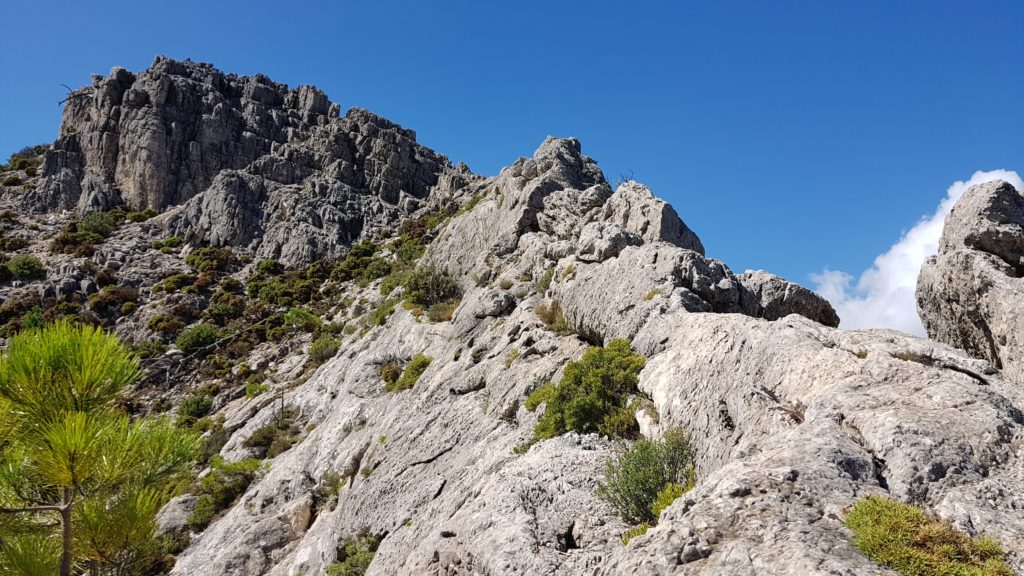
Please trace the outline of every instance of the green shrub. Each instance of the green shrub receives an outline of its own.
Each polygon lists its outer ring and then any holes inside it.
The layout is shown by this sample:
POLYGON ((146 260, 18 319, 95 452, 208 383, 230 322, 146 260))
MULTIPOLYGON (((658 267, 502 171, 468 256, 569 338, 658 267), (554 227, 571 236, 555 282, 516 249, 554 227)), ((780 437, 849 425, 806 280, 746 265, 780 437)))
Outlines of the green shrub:
POLYGON ((30 245, 30 241, 25 238, 14 236, 10 237, 4 237, 0 238, 0 246, 3 250, 11 252, 23 249, 30 245))
POLYGON ((15 175, 10 175, 1 180, 0 181, 0 185, 12 187, 22 185, 23 181, 19 176, 15 175))
POLYGON ((606 463, 605 482, 598 484, 597 495, 610 503, 624 520, 632 524, 646 523, 656 525, 660 511, 693 485, 693 451, 687 435, 678 430, 668 430, 662 441, 640 440, 627 450, 606 463))
POLYGON ((167 350, 169 346, 158 340, 148 340, 135 344, 131 349, 142 358, 152 358, 164 354, 167 350))
POLYGON ((151 330, 166 334, 172 334, 177 332, 184 328, 184 323, 178 319, 168 315, 158 315, 151 318, 147 324, 147 327, 151 330))
POLYGON ((157 211, 151 208, 147 208, 141 211, 136 211, 130 212, 125 215, 125 219, 131 222, 142 222, 152 218, 159 214, 157 211))
POLYGON ((192 530, 200 531, 206 527, 217 513, 229 507, 248 487, 255 478, 261 464, 259 460, 251 459, 229 464, 218 457, 213 459, 210 473, 199 481, 195 491, 199 496, 194 510, 188 519, 189 526, 192 530))
MULTIPOLYGON (((254 379, 251 377, 246 381, 245 390, 245 396, 248 398, 254 398, 269 390, 269 386, 262 381, 262 378, 258 378, 254 379)), ((260 375, 255 374, 251 376, 260 376, 260 375)))
POLYGON ((44 326, 44 318, 42 313, 42 309, 38 306, 35 306, 24 314, 21 321, 23 330, 29 330, 41 328, 44 326))
POLYGON ((16 255, 7 262, 6 266, 14 279, 27 281, 41 279, 45 277, 45 269, 40 259, 31 255, 16 255))
POLYGON ((263 274, 273 276, 281 274, 284 270, 284 266, 276 260, 272 259, 264 259, 259 262, 257 266, 257 272, 263 274))
POLYGON ((171 249, 177 248, 182 245, 183 241, 182 237, 173 236, 160 240, 155 240, 151 242, 151 247, 156 250, 171 249))
POLYGON ((311 331, 317 328, 320 324, 320 318, 305 309, 292 307, 283 316, 283 321, 295 329, 306 331, 311 331))
POLYGON ((855 504, 846 516, 845 525, 853 532, 853 545, 870 559, 905 576, 931 575, 1012 576, 1015 572, 1005 563, 1003 550, 996 541, 986 537, 973 538, 955 529, 949 524, 930 517, 917 507, 879 496, 868 496, 855 504))
MULTIPOLYGON (((91 295, 88 299, 89 308, 99 314, 110 314, 116 311, 120 312, 124 305, 129 303, 133 305, 138 302, 139 298, 138 290, 132 288, 111 286, 107 286, 98 292, 91 295)), ((134 307, 130 307, 129 313, 134 310, 134 307)))
POLYGON ((186 354, 188 354, 207 347, 218 341, 222 336, 220 329, 216 326, 211 324, 201 323, 187 330, 178 336, 176 340, 177 347, 186 354))
POLYGON ((392 384, 386 384, 385 391, 390 392, 394 392, 409 389, 413 387, 423 373, 428 367, 432 361, 431 357, 421 354, 417 354, 404 369, 401 376, 392 384))
POLYGON ((309 349, 309 357, 311 361, 317 364, 321 364, 333 358, 339 349, 340 345, 339 341, 328 336, 321 336, 313 342, 309 349))
POLYGON ((612 340, 606 347, 593 347, 586 351, 581 360, 568 363, 558 384, 552 387, 541 387, 527 398, 526 405, 535 407, 542 401, 546 402, 546 408, 534 431, 534 441, 552 438, 569 431, 584 433, 596 432, 613 437, 629 437, 635 434, 637 425, 627 405, 631 395, 638 393, 637 385, 638 374, 645 364, 645 358, 632 352, 628 341, 623 339, 612 340), (622 426, 623 421, 631 424, 626 429, 622 426))
POLYGON ((115 231, 119 224, 118 218, 109 212, 93 212, 88 214, 76 223, 75 228, 78 233, 91 234, 103 238, 107 238, 115 231))
POLYGON ((381 540, 378 536, 369 535, 364 533, 354 538, 344 540, 338 561, 330 565, 327 570, 327 576, 363 576, 369 568, 381 540))
POLYGON ((200 272, 219 272, 228 271, 232 266, 237 265, 238 261, 231 248, 225 248, 203 247, 195 250, 188 254, 185 259, 186 264, 190 265, 200 272))
POLYGON ((183 288, 193 285, 196 280, 196 277, 190 274, 179 273, 166 277, 164 280, 154 287, 156 291, 175 292, 183 288))
POLYGON ((404 282, 405 290, 404 296, 407 301, 420 306, 429 306, 450 300, 461 296, 458 286, 452 277, 431 267, 421 267, 412 271, 404 282))
POLYGON ((190 425, 196 420, 205 416, 211 411, 213 404, 213 396, 208 390, 200 389, 189 394, 181 403, 178 410, 179 420, 190 425))

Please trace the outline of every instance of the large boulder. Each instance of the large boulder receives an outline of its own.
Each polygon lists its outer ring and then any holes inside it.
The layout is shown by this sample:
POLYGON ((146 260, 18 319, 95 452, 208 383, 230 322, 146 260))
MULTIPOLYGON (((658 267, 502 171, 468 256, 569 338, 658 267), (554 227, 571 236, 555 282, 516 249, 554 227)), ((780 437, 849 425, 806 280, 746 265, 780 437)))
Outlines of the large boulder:
POLYGON ((1024 382, 1024 196, 1008 182, 994 181, 974 186, 967 190, 946 219, 937 255, 926 259, 918 279, 917 294, 918 311, 930 338, 962 349, 977 357, 990 361, 1012 379, 1024 382))

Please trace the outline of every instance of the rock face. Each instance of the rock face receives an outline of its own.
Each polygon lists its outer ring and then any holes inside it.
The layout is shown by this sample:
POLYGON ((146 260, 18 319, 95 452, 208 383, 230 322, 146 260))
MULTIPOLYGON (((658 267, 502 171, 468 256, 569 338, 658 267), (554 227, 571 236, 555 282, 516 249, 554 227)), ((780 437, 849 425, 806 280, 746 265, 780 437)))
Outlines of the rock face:
POLYGON ((243 77, 222 73, 209 65, 158 57, 151 67, 137 75, 117 67, 106 77, 94 76, 92 85, 72 93, 64 112, 61 135, 47 155, 41 185, 20 198, 21 208, 33 212, 68 210, 86 212, 124 206, 132 210, 177 208, 166 217, 166 229, 195 243, 248 247, 260 256, 278 258, 292 265, 340 255, 353 241, 379 233, 431 201, 445 201, 472 176, 466 169, 454 170, 446 159, 417 144, 415 134, 365 110, 353 109, 340 118, 340 107, 311 85, 290 89, 263 76, 243 77))
POLYGON ((1007 182, 995 181, 974 186, 967 190, 946 219, 937 255, 930 257, 924 264, 918 279, 917 304, 920 316, 931 338, 962 349, 977 357, 990 361, 1012 379, 1024 382, 1024 252, 1024 196, 1007 182))
MULTIPOLYGON (((734 274, 725 263, 705 255, 704 246, 671 207, 637 182, 612 188, 576 139, 547 138, 531 158, 521 158, 492 178, 477 177, 416 144, 413 133, 362 110, 341 113, 314 89, 288 90, 263 78, 226 76, 205 65, 158 60, 151 70, 135 75, 118 70, 69 102, 64 131, 46 162, 44 183, 16 198, 37 210, 92 209, 110 202, 167 208, 161 216, 122 228, 89 256, 45 255, 49 278, 24 287, 33 306, 37 289, 80 293, 98 266, 116 270, 120 284, 139 289, 141 302, 117 318, 115 330, 134 343, 150 338, 158 312, 184 308, 206 319, 214 285, 164 294, 149 288, 167 276, 193 274, 177 251, 152 248, 149 240, 175 233, 191 244, 231 245, 243 257, 275 257, 294 264, 342 254, 350 244, 432 211, 438 223, 423 236, 427 249, 417 263, 451 275, 462 291, 461 302, 440 321, 396 304, 401 292, 378 280, 325 280, 311 273, 294 282, 323 296, 313 309, 339 346, 332 358, 310 363, 311 336, 279 329, 277 338, 230 349, 238 357, 190 375, 175 348, 146 366, 161 368, 159 390, 218 389, 210 418, 227 438, 219 453, 228 463, 260 455, 246 441, 258 430, 293 414, 294 444, 269 459, 240 499, 191 537, 171 573, 183 576, 321 576, 340 558, 346 540, 367 533, 382 537, 368 575, 804 575, 889 573, 856 551, 843 524, 846 508, 867 494, 881 494, 920 506, 968 532, 998 539, 1015 570, 1024 571, 1024 388, 1011 380, 1007 357, 974 358, 950 346, 889 331, 842 331, 830 304, 804 288, 763 271, 734 274), (523 449, 543 410, 528 411, 523 399, 539 386, 559 379, 566 363, 613 338, 625 338, 648 360, 639 376, 641 429, 652 438, 676 426, 691 434, 696 456, 696 487, 669 506, 647 534, 621 544, 628 527, 594 491, 620 444, 596 434, 566 434, 523 449), (411 389, 388 392, 383 374, 413 362, 431 359, 411 389), (257 373, 268 393, 248 394, 225 372, 257 373), (222 141, 200 137, 205 121, 230 134, 222 141), (199 120, 163 110, 202 110, 199 120), (148 132, 125 117, 135 115, 156 128, 148 132)), ((991 234, 957 233, 963 246, 939 255, 964 253, 1002 273, 1008 287, 1015 266, 976 246, 1013 256, 1010 219, 998 216, 991 234)), ((195 500, 184 495, 167 505, 159 518, 162 533, 185 533, 195 500)), ((215 288, 223 306, 252 296, 253 279, 240 270, 215 288)), ((30 223, 41 231, 28 249, 39 253, 65 222, 51 211, 30 223)))

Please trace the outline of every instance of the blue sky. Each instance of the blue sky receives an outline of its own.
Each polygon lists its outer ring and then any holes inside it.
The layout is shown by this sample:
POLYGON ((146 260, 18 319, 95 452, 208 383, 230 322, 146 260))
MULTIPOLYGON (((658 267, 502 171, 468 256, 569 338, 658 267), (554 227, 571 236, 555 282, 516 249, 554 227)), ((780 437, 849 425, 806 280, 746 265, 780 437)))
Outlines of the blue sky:
POLYGON ((0 96, 0 157, 31 143, 51 141, 57 131, 62 82, 75 87, 118 64, 135 70, 147 67, 156 54, 211 62, 223 70, 245 74, 260 72, 288 85, 315 84, 344 107, 363 106, 417 131, 420 141, 488 176, 533 150, 547 134, 578 137, 610 178, 630 173, 672 203, 709 250, 735 270, 763 268, 803 283, 827 267, 859 274, 923 216, 933 213, 953 181, 969 179, 976 170, 1024 170, 1024 3, 1017 1, 884 1, 530 2, 195 2, 51 2, 4 2, 0 57, 5 80, 0 96))

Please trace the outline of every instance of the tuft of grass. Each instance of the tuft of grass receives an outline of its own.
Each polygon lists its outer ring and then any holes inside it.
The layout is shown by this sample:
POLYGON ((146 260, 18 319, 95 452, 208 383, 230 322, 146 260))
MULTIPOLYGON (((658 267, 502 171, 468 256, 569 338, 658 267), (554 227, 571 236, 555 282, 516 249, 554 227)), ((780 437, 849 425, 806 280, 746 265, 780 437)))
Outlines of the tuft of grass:
POLYGON ((853 533, 853 545, 868 558, 905 576, 942 575, 971 576, 1013 576, 1014 572, 1005 562, 1003 549, 993 540, 987 537, 973 538, 955 529, 951 525, 929 516, 917 507, 879 496, 868 496, 855 504, 847 514, 845 524, 853 533))
POLYGON ((535 307, 534 311, 544 324, 547 329, 558 334, 562 334, 570 332, 568 324, 565 318, 559 301, 555 300, 547 305, 539 305, 535 307))
POLYGON ((543 294, 547 291, 550 286, 555 272, 555 268, 551 268, 546 271, 536 283, 535 285, 535 289, 538 293, 543 294))
POLYGON ((663 295, 661 291, 657 289, 653 289, 644 296, 644 300, 647 301, 653 300, 655 297, 663 295))
POLYGON ((505 366, 510 367, 521 355, 521 350, 518 348, 510 348, 506 354, 505 361, 505 366))

